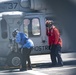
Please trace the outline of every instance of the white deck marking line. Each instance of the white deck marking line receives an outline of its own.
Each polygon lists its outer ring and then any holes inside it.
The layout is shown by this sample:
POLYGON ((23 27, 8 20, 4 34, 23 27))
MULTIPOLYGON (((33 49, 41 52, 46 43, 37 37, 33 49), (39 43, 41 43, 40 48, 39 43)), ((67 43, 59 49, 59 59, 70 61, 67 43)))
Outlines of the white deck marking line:
POLYGON ((15 75, 16 74, 20 75, 24 74, 22 75, 29 73, 31 75, 31 74, 36 75, 47 75, 49 74, 42 73, 38 71, 28 70, 28 71, 16 72, 3 73, 0 73, 0 75, 4 74, 5 75, 10 75, 8 74, 12 75, 10 74, 15 75))
POLYGON ((42 73, 38 71, 37 71, 30 70, 26 72, 32 74, 37 75, 47 75, 49 74, 42 73))

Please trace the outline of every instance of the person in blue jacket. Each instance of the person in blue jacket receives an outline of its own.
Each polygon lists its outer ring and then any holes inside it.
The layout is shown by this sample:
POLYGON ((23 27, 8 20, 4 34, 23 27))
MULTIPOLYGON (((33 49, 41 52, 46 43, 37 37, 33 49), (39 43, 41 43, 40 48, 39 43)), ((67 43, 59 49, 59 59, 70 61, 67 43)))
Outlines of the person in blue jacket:
POLYGON ((22 68, 19 70, 22 71, 27 70, 26 61, 28 61, 28 69, 31 70, 32 70, 32 68, 30 58, 30 54, 34 46, 34 45, 33 41, 29 38, 27 36, 25 33, 20 32, 16 29, 15 29, 12 34, 14 38, 15 36, 16 40, 15 39, 16 43, 17 43, 21 45, 22 53, 22 68))

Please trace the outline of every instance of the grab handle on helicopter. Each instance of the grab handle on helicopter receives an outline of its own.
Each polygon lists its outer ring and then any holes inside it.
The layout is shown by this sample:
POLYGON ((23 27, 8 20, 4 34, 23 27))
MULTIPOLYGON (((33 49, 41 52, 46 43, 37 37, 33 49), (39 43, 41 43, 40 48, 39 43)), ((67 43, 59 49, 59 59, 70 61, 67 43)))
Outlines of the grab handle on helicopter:
POLYGON ((42 37, 42 43, 45 43, 46 42, 46 38, 44 37, 42 37))

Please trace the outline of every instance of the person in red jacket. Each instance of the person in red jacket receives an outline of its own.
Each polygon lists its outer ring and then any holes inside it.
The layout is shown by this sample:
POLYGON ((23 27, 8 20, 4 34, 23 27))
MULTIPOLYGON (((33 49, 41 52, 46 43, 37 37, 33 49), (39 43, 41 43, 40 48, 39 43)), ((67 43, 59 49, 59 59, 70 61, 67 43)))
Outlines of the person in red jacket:
POLYGON ((56 65, 61 66, 63 66, 63 62, 61 56, 61 52, 62 44, 62 40, 60 36, 60 33, 57 27, 56 29, 56 26, 55 26, 53 21, 51 20, 47 20, 46 23, 46 33, 48 37, 48 40, 49 48, 51 51, 50 55, 51 57, 52 62, 52 66, 58 66, 56 65))

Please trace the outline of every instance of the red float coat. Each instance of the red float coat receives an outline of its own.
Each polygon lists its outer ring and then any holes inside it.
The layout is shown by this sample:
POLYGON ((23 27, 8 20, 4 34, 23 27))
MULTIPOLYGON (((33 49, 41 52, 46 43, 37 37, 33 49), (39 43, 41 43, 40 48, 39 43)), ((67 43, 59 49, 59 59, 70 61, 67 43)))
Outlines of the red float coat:
POLYGON ((49 45, 53 45, 53 44, 57 45, 58 43, 62 48, 62 39, 60 38, 60 34, 58 29, 53 25, 52 26, 49 30, 49 28, 46 28, 46 33, 48 37, 48 41, 49 45))

